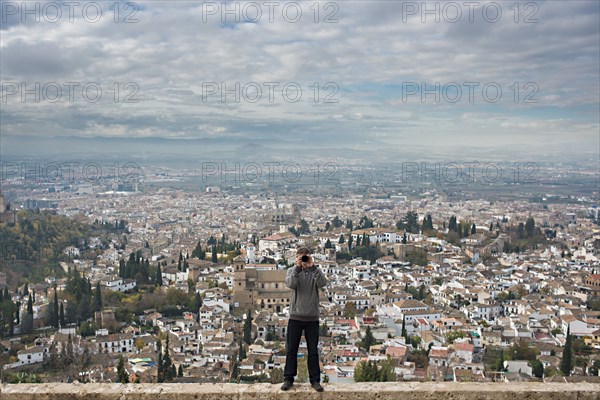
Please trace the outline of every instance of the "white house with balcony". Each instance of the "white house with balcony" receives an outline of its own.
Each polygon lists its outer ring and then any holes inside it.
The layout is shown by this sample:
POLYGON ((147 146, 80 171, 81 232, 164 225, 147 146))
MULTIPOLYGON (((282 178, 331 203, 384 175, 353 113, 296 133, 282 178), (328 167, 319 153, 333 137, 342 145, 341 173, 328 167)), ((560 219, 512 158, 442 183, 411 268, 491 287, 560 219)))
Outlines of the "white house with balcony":
POLYGON ((129 353, 133 352, 134 344, 132 333, 126 333, 108 334, 107 329, 101 329, 97 331, 95 340, 97 353, 129 353))

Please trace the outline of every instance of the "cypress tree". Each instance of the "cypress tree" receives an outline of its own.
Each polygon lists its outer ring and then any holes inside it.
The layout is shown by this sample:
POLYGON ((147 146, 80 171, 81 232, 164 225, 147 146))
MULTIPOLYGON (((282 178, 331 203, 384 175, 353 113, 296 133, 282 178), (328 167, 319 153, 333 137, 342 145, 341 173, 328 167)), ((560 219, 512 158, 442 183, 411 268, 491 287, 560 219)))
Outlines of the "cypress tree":
POLYGON ((200 294, 197 292, 196 291, 194 304, 196 312, 199 312, 199 309, 202 305, 202 300, 200 294))
POLYGON ((418 300, 423 300, 425 297, 425 289, 424 284, 421 284, 419 288, 418 295, 418 300))
POLYGON ((167 333, 165 349, 162 362, 164 382, 169 382, 173 380, 176 376, 176 372, 175 367, 171 359, 169 352, 169 337, 167 333))
POLYGON ((156 342, 157 350, 157 383, 161 383, 164 382, 163 362, 162 349, 162 345, 161 341, 158 337, 156 342))
POLYGON ((497 362, 496 367, 496 371, 502 371, 504 368, 504 363, 505 359, 504 356, 504 352, 502 349, 500 352, 500 356, 497 362))
POLYGON ((94 297, 94 311, 101 311, 102 307, 102 299, 100 283, 99 280, 96 285, 94 297))
POLYGON ((30 294, 28 299, 27 308, 27 313, 31 315, 33 315, 33 302, 31 294, 30 294))
POLYGON ((238 361, 241 363, 246 357, 246 352, 243 343, 243 341, 240 341, 239 346, 238 357, 238 361))
POLYGON ((157 266, 156 283, 159 287, 163 285, 162 273, 160 263, 157 266))
POLYGON ((570 376, 571 370, 573 369, 572 348, 572 337, 570 333, 570 325, 568 328, 566 340, 560 365, 560 369, 564 376, 570 376))
POLYGON ((365 333, 365 336, 362 341, 361 345, 365 348, 368 353, 369 351, 371 346, 376 343, 376 341, 372 333, 370 326, 368 326, 365 333))
POLYGON ((64 326, 65 326, 65 314, 64 310, 63 303, 60 303, 59 314, 59 323, 61 327, 64 326))
POLYGON ((244 323, 243 330, 243 341, 249 345, 251 344, 252 320, 252 318, 250 309, 248 309, 246 319, 244 323))
POLYGON ((213 263, 217 263, 218 262, 216 246, 214 244, 211 249, 211 255, 212 253, 211 260, 213 263))
POLYGON ((118 364, 117 369, 117 382, 124 384, 129 383, 129 375, 125 367, 124 363, 124 359, 122 355, 120 355, 118 364))
POLYGON ((56 287, 55 285, 54 292, 54 302, 53 306, 54 312, 54 319, 56 323, 56 326, 54 327, 58 327, 59 317, 59 306, 56 287))

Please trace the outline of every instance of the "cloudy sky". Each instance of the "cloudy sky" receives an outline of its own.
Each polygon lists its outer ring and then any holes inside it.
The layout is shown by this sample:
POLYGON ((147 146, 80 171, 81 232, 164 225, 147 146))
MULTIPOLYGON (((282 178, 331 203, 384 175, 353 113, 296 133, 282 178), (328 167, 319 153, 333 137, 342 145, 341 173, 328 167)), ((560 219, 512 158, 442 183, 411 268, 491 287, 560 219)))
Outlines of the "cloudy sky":
POLYGON ((60 2, 29 2, 28 12, 20 2, 2 1, 0 34, 2 95, 1 116, 2 154, 10 154, 14 140, 31 140, 32 135, 50 138, 59 136, 139 138, 218 139, 234 144, 265 140, 278 144, 315 143, 333 147, 340 143, 359 148, 366 143, 388 149, 414 145, 430 145, 438 148, 468 146, 487 148, 518 145, 534 150, 568 148, 575 152, 599 148, 600 53, 600 1, 526 1, 432 2, 368 1, 228 2, 225 10, 222 2, 174 1, 110 2, 82 2, 72 8, 60 2))

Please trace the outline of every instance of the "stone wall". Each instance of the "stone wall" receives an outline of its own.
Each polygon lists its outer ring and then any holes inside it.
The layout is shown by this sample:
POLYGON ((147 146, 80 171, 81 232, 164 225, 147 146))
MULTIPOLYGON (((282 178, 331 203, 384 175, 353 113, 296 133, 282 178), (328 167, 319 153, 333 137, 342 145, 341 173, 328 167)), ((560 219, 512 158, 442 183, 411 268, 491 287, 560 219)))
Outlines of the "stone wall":
POLYGON ((580 383, 416 383, 382 383, 332 384, 324 385, 325 391, 319 394, 307 384, 297 384, 288 392, 279 391, 280 385, 260 384, 247 385, 225 384, 77 384, 52 383, 54 384, 21 384, 0 386, 0 400, 130 400, 251 400, 291 399, 306 400, 312 399, 333 400, 515 400, 519 399, 534 400, 600 400, 600 384, 580 383))

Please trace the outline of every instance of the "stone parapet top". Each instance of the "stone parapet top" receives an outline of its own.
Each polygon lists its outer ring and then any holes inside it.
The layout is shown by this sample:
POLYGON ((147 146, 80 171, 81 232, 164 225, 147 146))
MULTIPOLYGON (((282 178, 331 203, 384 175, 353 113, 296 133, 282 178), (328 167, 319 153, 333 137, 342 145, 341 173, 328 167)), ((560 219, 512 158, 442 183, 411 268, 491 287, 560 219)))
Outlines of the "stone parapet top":
POLYGON ((293 399, 304 400, 313 399, 336 400, 513 400, 521 399, 534 400, 600 400, 600 384, 590 383, 480 383, 426 382, 422 383, 412 382, 390 383, 379 382, 375 383, 340 384, 326 384, 324 392, 318 393, 307 384, 297 384, 288 392, 280 391, 280 385, 262 384, 195 384, 191 383, 169 384, 78 384, 56 383, 0 385, 0 400, 153 400, 250 400, 293 399))

